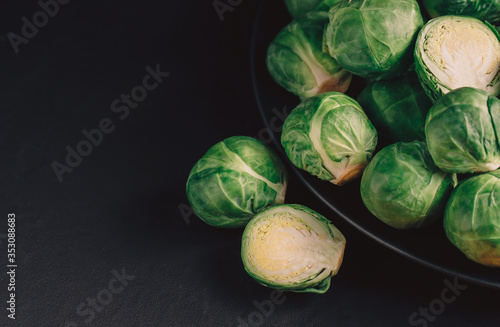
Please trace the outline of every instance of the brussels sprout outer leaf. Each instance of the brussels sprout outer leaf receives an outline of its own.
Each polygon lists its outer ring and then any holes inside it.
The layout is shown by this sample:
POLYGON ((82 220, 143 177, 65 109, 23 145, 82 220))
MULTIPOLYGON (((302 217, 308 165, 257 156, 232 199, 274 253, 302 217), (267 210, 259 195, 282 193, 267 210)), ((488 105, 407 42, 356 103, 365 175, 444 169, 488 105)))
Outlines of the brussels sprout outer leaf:
POLYGON ((400 141, 409 142, 415 140, 425 140, 424 128, 426 115, 432 105, 421 85, 415 73, 412 73, 392 80, 372 82, 361 92, 357 100, 377 130, 378 134, 385 134, 394 142, 400 141))
POLYGON ((500 169, 492 172, 477 175, 461 182, 452 193, 446 207, 444 222, 444 229, 449 240, 470 259, 483 265, 500 267, 500 169))
POLYGON ((434 18, 434 17, 446 15, 452 15, 469 16, 492 22, 500 22, 500 0, 423 0, 423 3, 430 16, 434 18))
POLYGON ((326 40, 330 55, 338 61, 341 66, 352 73, 363 77, 377 80, 394 78, 406 72, 413 63, 413 47, 418 31, 423 26, 423 20, 417 2, 413 0, 354 0, 340 2, 332 7, 330 11, 330 22, 326 31, 326 40))
POLYGON ((363 202, 370 212, 383 222, 397 229, 417 228, 428 224, 442 216, 446 202, 454 184, 453 177, 438 169, 433 162, 427 150, 424 142, 418 141, 408 143, 400 142, 387 146, 377 153, 366 168, 362 176, 360 189, 363 202))
POLYGON ((371 157, 377 144, 377 134, 375 129, 355 100, 343 94, 334 92, 329 92, 305 100, 295 108, 287 118, 283 127, 281 142, 291 162, 299 168, 307 171, 323 180, 327 180, 335 184, 340 185, 358 176, 362 171, 371 157))
POLYGON ((345 70, 327 53, 323 53, 323 31, 328 21, 328 14, 324 12, 312 12, 299 21, 295 21, 286 26, 277 36, 270 45, 267 52, 266 61, 269 72, 275 81, 288 91, 297 95, 302 99, 321 93, 329 91, 345 92, 348 88, 351 80, 351 74, 345 70))
POLYGON ((480 172, 495 170, 500 166, 500 100, 479 89, 464 87, 453 91, 440 98, 431 108, 426 119, 425 131, 428 148, 436 165, 444 171, 457 173, 480 172))
POLYGON ((258 212, 264 208, 275 203, 283 203, 287 184, 287 175, 283 164, 274 152, 261 142, 249 137, 237 136, 226 139, 211 147, 203 157, 195 164, 190 173, 186 186, 186 193, 193 210, 198 217, 212 226, 234 228, 243 227, 258 212))
POLYGON ((246 227, 243 234, 241 255, 245 269, 249 275, 262 285, 284 291, 322 293, 329 289, 331 277, 336 275, 342 263, 346 240, 340 231, 327 219, 309 208, 299 205, 277 205, 260 212, 246 227))

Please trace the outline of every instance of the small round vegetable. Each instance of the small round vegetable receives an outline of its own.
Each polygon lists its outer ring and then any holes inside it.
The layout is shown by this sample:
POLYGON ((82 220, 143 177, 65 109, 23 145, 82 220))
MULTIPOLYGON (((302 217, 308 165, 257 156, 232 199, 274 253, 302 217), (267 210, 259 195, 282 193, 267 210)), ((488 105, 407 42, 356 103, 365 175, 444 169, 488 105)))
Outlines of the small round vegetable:
POLYGON ((341 185, 359 176, 374 152, 377 142, 377 132, 357 102, 345 94, 334 92, 328 92, 305 100, 292 111, 285 121, 282 132, 281 142, 290 160, 295 166, 308 172, 313 175, 337 185, 341 185))
POLYGON ((190 173, 186 186, 186 193, 193 210, 198 217, 210 225, 218 227, 236 228, 245 226, 250 219, 261 210, 270 205, 284 203, 285 194, 287 185, 287 176, 285 168, 278 156, 266 145, 255 139, 243 136, 235 136, 226 139, 211 147, 205 155, 195 164, 190 173))
POLYGON ((494 23, 500 21, 500 0, 423 0, 424 6, 431 16, 434 17, 445 15, 452 15, 469 16, 494 23))
POLYGON ((411 73, 399 78, 385 81, 377 81, 369 84, 360 94, 357 100, 377 130, 379 136, 384 135, 394 142, 402 141, 406 142, 425 139, 424 128, 426 115, 432 104, 422 88, 418 79, 415 73, 411 73))
POLYGON ((443 215, 445 205, 456 181, 454 175, 448 174, 438 169, 433 162, 424 142, 418 141, 408 143, 400 142, 387 146, 377 153, 364 171, 361 181, 361 196, 365 205, 372 214, 388 225, 398 229, 405 229, 416 228, 426 225, 439 218, 443 215))
POLYGON ((337 60, 341 66, 352 73, 363 77, 377 80, 394 78, 405 73, 413 63, 412 57, 414 42, 418 32, 423 25, 423 21, 417 0, 352 0, 350 1, 342 1, 331 8, 330 13, 330 22, 325 32, 325 41, 331 56, 337 60))
POLYGON ((495 170, 500 166, 500 100, 479 89, 465 87, 453 91, 440 98, 431 108, 426 119, 425 132, 428 147, 434 161, 438 167, 447 172, 462 173, 485 172, 495 170))
POLYGON ((422 85, 424 89, 433 102, 451 90, 467 86, 481 89, 496 96, 500 93, 500 44, 498 32, 490 25, 486 24, 475 18, 458 16, 441 16, 430 21, 423 27, 418 36, 415 48, 415 68, 422 85))
POLYGON ((297 95, 302 99, 321 93, 329 91, 335 91, 344 92, 348 89, 352 75, 341 67, 328 53, 323 52, 323 30, 328 21, 328 12, 312 12, 299 21, 294 21, 285 27, 277 36, 269 46, 266 59, 268 70, 275 81, 288 91, 297 95))
POLYGON ((331 224, 329 220, 309 208, 299 205, 280 205, 266 209, 253 218, 246 227, 243 234, 241 254, 244 266, 249 275, 262 285, 284 291, 323 293, 329 289, 331 277, 337 274, 342 262, 346 241, 340 231, 331 224))
POLYGON ((500 267, 500 170, 478 175, 461 182, 453 192, 448 202, 445 213, 444 226, 446 234, 449 240, 470 259, 483 265, 500 267))

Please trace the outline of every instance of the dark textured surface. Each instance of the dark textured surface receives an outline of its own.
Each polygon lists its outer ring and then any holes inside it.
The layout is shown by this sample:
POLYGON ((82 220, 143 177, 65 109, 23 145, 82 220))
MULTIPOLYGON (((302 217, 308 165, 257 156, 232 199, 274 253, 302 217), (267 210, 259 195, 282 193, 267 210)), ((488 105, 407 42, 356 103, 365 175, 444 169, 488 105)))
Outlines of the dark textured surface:
MULTIPOLYGON (((436 273, 399 256, 371 240, 334 215, 316 199, 292 176, 286 202, 305 204, 330 218, 348 239, 344 264, 327 294, 288 294, 265 315, 259 315, 255 304, 271 299, 272 290, 258 285, 244 272, 239 255, 241 230, 219 230, 206 225, 193 216, 183 217, 178 205, 187 204, 184 186, 189 170, 211 145, 230 135, 256 136, 265 127, 259 116, 251 85, 249 51, 251 32, 257 5, 244 0, 221 22, 211 2, 113 1, 73 1, 60 7, 60 12, 15 54, 7 37, 8 32, 21 33, 22 16, 30 17, 41 8, 35 1, 1 2, 0 7, 0 77, 2 101, 0 127, 2 200, 0 204, 0 268, 6 271, 7 249, 5 237, 8 212, 17 214, 16 320, 7 319, 7 309, 0 310, 0 326, 236 326, 243 320, 254 318, 253 326, 407 326, 410 315, 440 297, 451 277, 436 273), (65 162, 66 146, 75 147, 84 137, 80 131, 97 128, 102 118, 109 118, 116 128, 59 183, 51 165, 54 161, 65 162), (148 65, 154 68, 157 64, 170 75, 123 119, 111 110, 111 102, 141 83, 148 65), (122 284, 109 282, 124 269, 130 279, 122 284), (108 305, 96 304, 94 309, 85 303, 99 295, 108 305), (106 298, 107 287, 115 289, 124 284, 123 288, 110 299, 106 298)), ((498 326, 499 292, 467 284, 467 288, 435 318, 431 326, 498 326)), ((0 272, 0 300, 7 301, 7 275, 0 272)))

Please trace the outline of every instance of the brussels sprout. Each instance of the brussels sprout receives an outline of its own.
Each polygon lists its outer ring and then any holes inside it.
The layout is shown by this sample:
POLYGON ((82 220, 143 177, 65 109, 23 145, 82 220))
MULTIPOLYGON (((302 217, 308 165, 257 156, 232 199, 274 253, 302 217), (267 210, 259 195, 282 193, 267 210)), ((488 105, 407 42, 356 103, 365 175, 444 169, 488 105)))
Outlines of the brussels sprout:
POLYGON ((377 142, 377 132, 357 102, 348 96, 338 92, 328 92, 305 100, 292 111, 285 121, 282 132, 281 142, 291 162, 296 166, 323 180, 327 180, 336 185, 341 185, 359 176, 374 152, 377 142))
POLYGON ((337 274, 342 262, 346 241, 341 232, 324 217, 311 209, 300 205, 280 205, 266 209, 253 218, 246 227, 243 234, 241 254, 244 266, 249 275, 262 285, 284 291, 323 293, 329 289, 331 277, 337 274))
POLYGON ((413 63, 412 57, 414 42, 419 30, 423 26, 423 21, 418 4, 415 0, 354 0, 350 1, 343 1, 333 6, 330 11, 330 22, 326 29, 325 41, 331 56, 337 60, 342 67, 356 75, 377 80, 394 78, 406 72, 413 63))
POLYGON ((500 21, 500 0, 423 0, 424 6, 431 16, 434 17, 445 15, 452 15, 469 16, 484 20, 491 22, 496 22, 500 21))
POLYGON ((441 16, 430 21, 423 27, 418 36, 415 48, 415 68, 424 89, 433 102, 451 90, 467 86, 484 90, 491 94, 496 95, 500 94, 500 47, 499 34, 492 26, 474 18, 457 16, 441 16))
POLYGON ((328 14, 324 12, 312 12, 300 21, 293 21, 280 32, 268 48, 266 61, 269 72, 276 82, 287 90, 297 95, 302 99, 328 91, 335 91, 344 92, 348 89, 352 75, 345 70, 328 54, 323 52, 323 33, 324 27, 328 22, 328 14))
POLYGON ((478 175, 461 182, 452 193, 447 205, 445 213, 444 224, 445 231, 448 239, 470 259, 483 265, 500 267, 500 170, 478 175))
POLYGON ((293 19, 299 19, 303 17, 308 13, 314 11, 327 11, 336 3, 343 0, 285 0, 285 4, 293 19))
POLYGON ((411 73, 396 79, 385 81, 378 81, 370 83, 360 94, 357 100, 377 130, 379 136, 384 135, 388 136, 392 141, 403 141, 407 142, 415 140, 425 140, 424 130, 425 118, 432 104, 422 88, 418 79, 415 73, 411 73))
POLYGON ((500 100, 479 89, 464 87, 453 91, 440 98, 431 108, 426 119, 425 132, 428 147, 434 161, 438 167, 447 172, 461 173, 495 171, 500 165, 500 100))
POLYGON ((287 181, 287 177, 285 167, 276 154, 267 146, 255 139, 243 136, 235 136, 226 139, 211 147, 205 155, 195 164, 190 173, 186 186, 186 193, 193 210, 198 217, 210 225, 218 227, 236 228, 245 226, 254 215, 265 207, 278 203, 284 203, 287 181))
POLYGON ((442 217, 446 202, 456 182, 455 175, 445 173, 436 167, 423 141, 414 141, 409 143, 400 142, 387 146, 377 153, 366 168, 363 174, 360 187, 362 200, 370 212, 384 223, 398 229, 418 228, 442 217))

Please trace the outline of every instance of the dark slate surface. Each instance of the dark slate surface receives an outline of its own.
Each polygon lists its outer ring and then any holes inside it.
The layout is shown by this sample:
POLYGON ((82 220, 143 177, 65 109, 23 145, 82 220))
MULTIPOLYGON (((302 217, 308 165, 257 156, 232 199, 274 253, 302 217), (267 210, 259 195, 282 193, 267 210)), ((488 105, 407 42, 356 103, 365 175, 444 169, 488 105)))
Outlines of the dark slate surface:
POLYGON ((499 326, 499 292, 458 281, 463 289, 458 297, 447 289, 454 279, 423 267, 389 251, 333 215, 292 176, 286 202, 304 204, 329 217, 348 239, 345 261, 330 290, 324 295, 287 293, 280 296, 257 284, 244 272, 239 255, 241 230, 220 230, 207 226, 192 215, 181 213, 187 204, 184 187, 189 170, 211 145, 231 135, 256 136, 264 125, 258 113, 251 86, 249 50, 252 26, 258 4, 250 1, 233 1, 232 11, 226 11, 222 22, 211 1, 73 1, 63 4, 44 26, 43 16, 37 15, 40 27, 20 43, 16 54, 10 42, 14 33, 22 36, 23 16, 30 21, 41 8, 36 1, 5 1, 0 4, 0 88, 1 96, 0 143, 2 150, 1 171, 0 234, 0 298, 4 306, 0 314, 0 326, 46 327, 63 326, 380 326, 499 326), (16 320, 8 319, 7 216, 16 213, 16 320), (143 78, 156 68, 170 75, 146 81, 151 89, 142 101, 132 101, 130 110, 117 103, 134 89, 139 99, 143 78), (53 170, 54 161, 65 165, 68 149, 76 148, 89 154, 80 160, 72 156, 72 171, 63 173, 61 183, 53 170), (109 133, 93 133, 96 145, 85 148, 83 131, 98 129, 101 123, 109 133), (441 306, 442 295, 451 302, 441 306), (408 319, 416 312, 412 325, 408 319))

